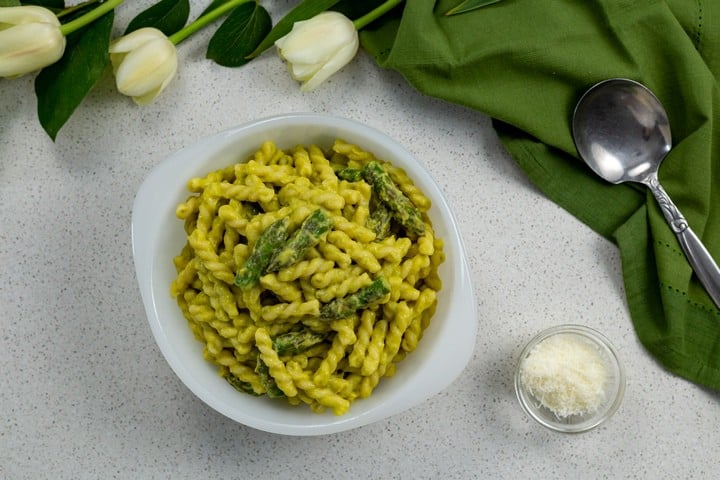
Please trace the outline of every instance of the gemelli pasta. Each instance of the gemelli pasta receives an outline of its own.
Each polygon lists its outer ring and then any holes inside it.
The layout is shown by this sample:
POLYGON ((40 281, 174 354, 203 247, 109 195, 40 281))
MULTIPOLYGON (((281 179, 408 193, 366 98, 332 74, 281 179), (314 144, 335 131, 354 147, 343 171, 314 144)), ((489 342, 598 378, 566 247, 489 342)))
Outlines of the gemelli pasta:
POLYGON ((316 146, 300 146, 284 151, 268 140, 248 159, 188 181, 189 198, 176 207, 176 216, 183 221, 188 242, 174 260, 177 275, 170 288, 196 339, 204 344, 204 358, 219 367, 219 374, 236 389, 247 394, 283 399, 293 405, 306 404, 317 413, 330 409, 337 415, 345 414, 354 400, 370 396, 382 377, 392 377, 398 363, 415 350, 435 310, 441 285, 437 269, 444 259, 442 239, 435 237, 427 212, 431 203, 404 171, 353 144, 337 140, 327 152, 316 146))

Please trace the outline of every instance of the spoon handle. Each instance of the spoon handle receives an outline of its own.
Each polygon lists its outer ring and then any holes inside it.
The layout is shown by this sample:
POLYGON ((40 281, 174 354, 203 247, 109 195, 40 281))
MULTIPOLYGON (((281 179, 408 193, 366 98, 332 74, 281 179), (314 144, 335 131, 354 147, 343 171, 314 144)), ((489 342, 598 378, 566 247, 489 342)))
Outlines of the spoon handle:
POLYGON ((699 238, 689 226, 684 217, 660 184, 656 176, 652 176, 646 183, 655 197, 665 217, 671 228, 676 235, 691 267, 717 307, 720 308, 720 269, 699 238))

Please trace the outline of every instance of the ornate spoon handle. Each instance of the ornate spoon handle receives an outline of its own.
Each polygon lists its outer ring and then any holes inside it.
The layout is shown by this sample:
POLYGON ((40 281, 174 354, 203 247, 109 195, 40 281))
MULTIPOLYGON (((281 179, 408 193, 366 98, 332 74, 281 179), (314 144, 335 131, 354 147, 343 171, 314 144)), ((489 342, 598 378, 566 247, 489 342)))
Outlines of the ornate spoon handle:
POLYGON ((690 227, 684 217, 660 184, 656 175, 652 175, 645 183, 650 189, 659 204, 666 219, 671 228, 676 235, 691 267, 717 307, 720 308, 720 269, 701 241, 690 227))

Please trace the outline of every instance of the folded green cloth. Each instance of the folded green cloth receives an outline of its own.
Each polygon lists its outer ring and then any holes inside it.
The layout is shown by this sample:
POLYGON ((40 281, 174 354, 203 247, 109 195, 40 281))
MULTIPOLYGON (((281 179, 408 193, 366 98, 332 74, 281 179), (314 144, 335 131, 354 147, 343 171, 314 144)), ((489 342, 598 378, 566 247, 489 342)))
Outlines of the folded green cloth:
POLYGON ((631 78, 648 86, 661 99, 669 115, 675 147, 660 166, 660 181, 715 259, 720 259, 720 103, 720 3, 698 0, 507 0, 463 14, 447 17, 443 14, 460 0, 410 0, 394 18, 386 18, 360 33, 362 44, 380 66, 398 71, 420 92, 475 109, 489 116, 507 150, 542 192, 601 235, 619 245, 627 302, 634 327, 641 342, 665 368, 694 382, 720 390, 720 313, 694 275, 651 193, 644 187, 630 184, 611 185, 598 178, 578 159, 571 134, 570 120, 574 106, 584 91, 596 82, 613 77, 631 78))

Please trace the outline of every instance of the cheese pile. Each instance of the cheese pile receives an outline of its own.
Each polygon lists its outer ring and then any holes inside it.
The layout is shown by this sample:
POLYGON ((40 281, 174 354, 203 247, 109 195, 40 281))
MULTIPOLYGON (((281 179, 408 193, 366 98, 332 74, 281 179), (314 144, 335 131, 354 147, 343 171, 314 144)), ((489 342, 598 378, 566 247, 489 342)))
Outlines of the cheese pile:
POLYGON ((520 379, 530 394, 560 419, 575 415, 583 415, 596 412, 605 399, 605 389, 609 375, 607 364, 596 347, 581 337, 573 334, 557 334, 543 340, 530 351, 521 368, 520 379))

